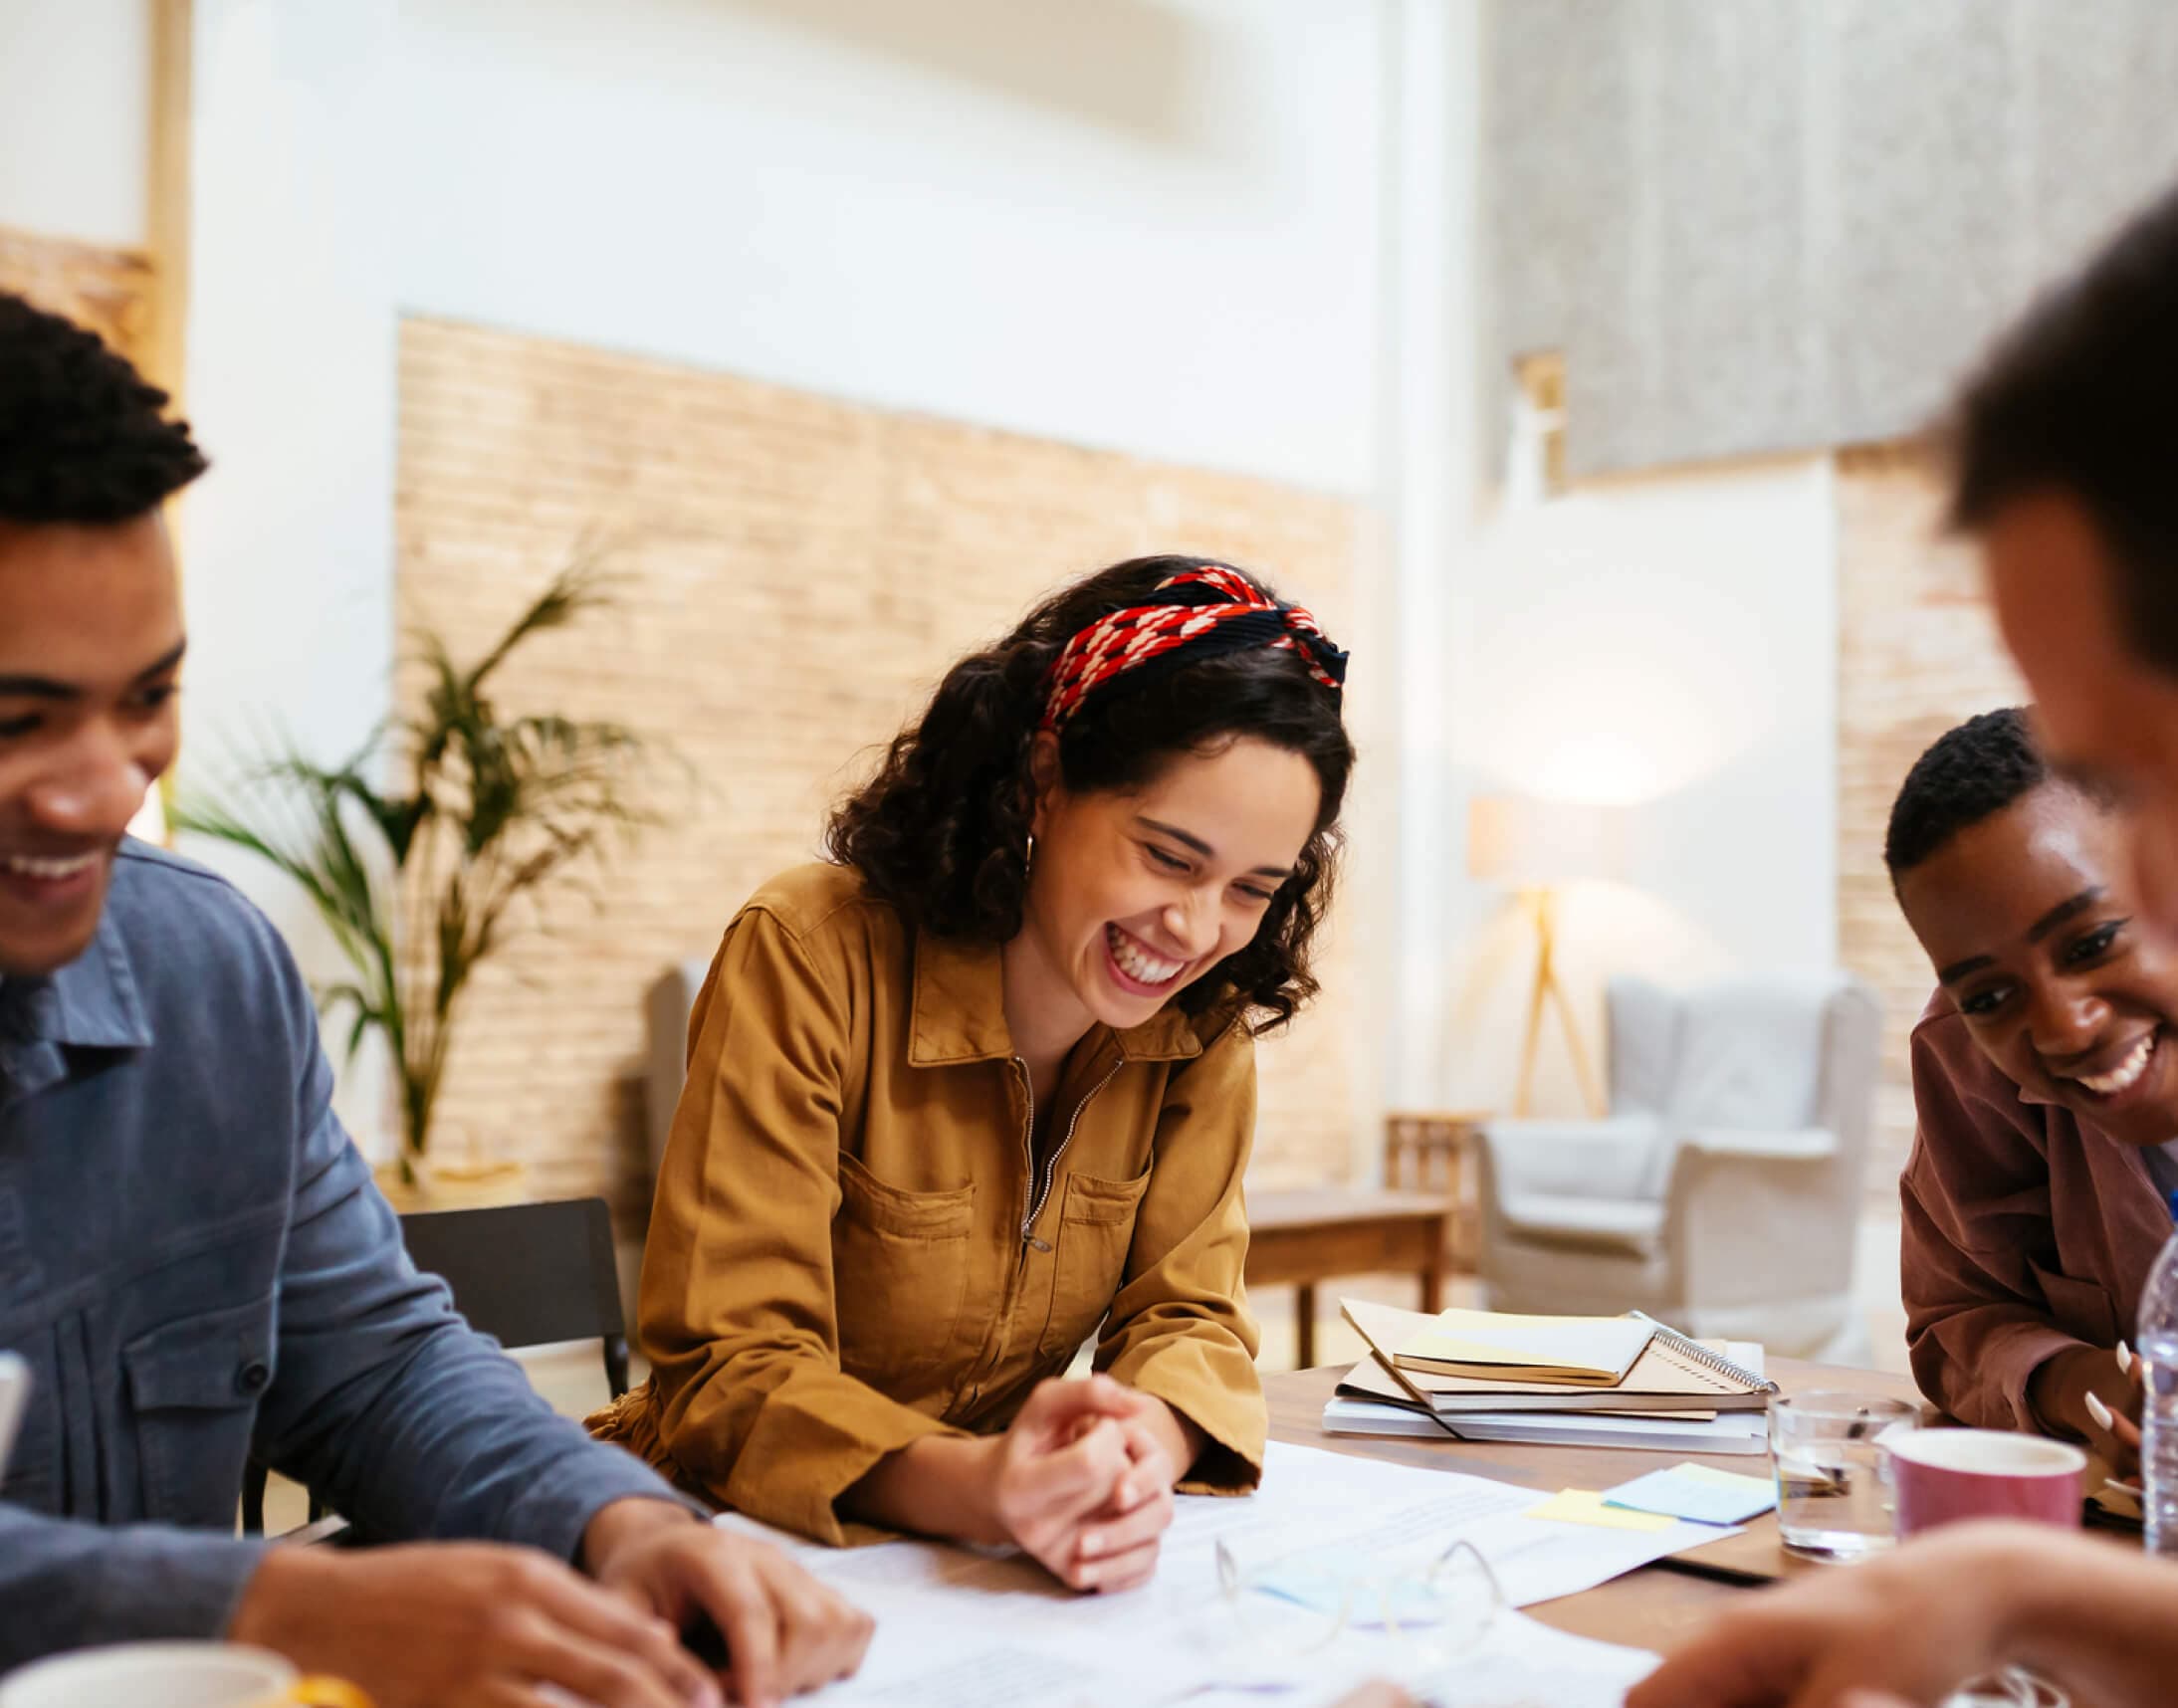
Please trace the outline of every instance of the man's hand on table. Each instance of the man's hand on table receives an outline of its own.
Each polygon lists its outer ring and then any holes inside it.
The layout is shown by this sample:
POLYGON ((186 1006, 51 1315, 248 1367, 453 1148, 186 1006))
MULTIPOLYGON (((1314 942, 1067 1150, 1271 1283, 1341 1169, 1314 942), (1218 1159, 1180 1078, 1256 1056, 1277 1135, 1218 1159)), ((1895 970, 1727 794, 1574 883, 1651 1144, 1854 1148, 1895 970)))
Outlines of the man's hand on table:
POLYGON ((717 1708, 730 1685, 741 1702, 763 1705, 854 1670, 868 1641, 870 1621, 773 1550, 706 1524, 668 1501, 626 1500, 602 1508, 585 1532, 582 1556, 596 1583, 537 1550, 481 1544, 414 1545, 351 1551, 272 1548, 246 1588, 226 1634, 283 1653, 305 1670, 342 1677, 365 1689, 378 1708, 542 1708, 545 1683, 604 1708, 717 1708), (679 1640, 680 1625, 698 1609, 707 1611, 727 1637, 733 1665, 723 1679, 713 1677, 679 1640))
POLYGON ((703 1522, 691 1522, 687 1511, 664 1502, 631 1498, 601 1508, 584 1534, 583 1561, 599 1585, 622 1596, 678 1631, 705 1617, 722 1633, 731 1663, 725 1677, 743 1703, 762 1705, 850 1676, 859 1668, 874 1628, 870 1616, 767 1545, 703 1522))
POLYGON ((2071 1433, 2084 1440, 2108 1464, 2113 1475, 2127 1479, 2138 1473, 2140 1438, 2137 1421, 2143 1400, 2140 1360, 2126 1352, 2122 1357, 2108 1349, 2080 1346, 2053 1355, 2035 1370, 2028 1388, 2029 1404, 2045 1426, 2071 1433))
POLYGON ((1743 1598, 1627 1694, 1626 1708, 1933 1708, 1965 1681, 2014 1663, 2071 1693, 2074 1701, 2117 1704, 2164 1701, 2178 1656, 2178 1630, 2168 1612, 2178 1601, 2178 1569, 2123 1546, 2066 1529, 2012 1522, 1952 1526, 1908 1541, 1889 1554, 1743 1598))

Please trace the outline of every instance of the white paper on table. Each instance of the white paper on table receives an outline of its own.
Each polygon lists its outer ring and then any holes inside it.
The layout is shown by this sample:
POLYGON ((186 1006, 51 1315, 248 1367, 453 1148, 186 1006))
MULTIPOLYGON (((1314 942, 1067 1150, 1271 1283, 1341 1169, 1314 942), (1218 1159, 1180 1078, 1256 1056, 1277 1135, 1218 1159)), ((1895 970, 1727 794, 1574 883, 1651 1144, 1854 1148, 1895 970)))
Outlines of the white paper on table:
POLYGON ((1243 1688, 1255 1702, 1314 1701, 1294 1688, 1333 1682, 1325 1669, 1343 1670, 1346 1684, 1395 1672, 1413 1652, 1379 1631, 1355 1630, 1307 1664, 1260 1653, 1218 1592, 1214 1549, 1224 1539, 1256 1558, 1325 1549, 1365 1554, 1390 1566, 1429 1564, 1457 1538, 1480 1549, 1515 1607, 1579 1592, 1678 1550, 1732 1533, 1718 1527, 1681 1523, 1652 1532, 1618 1531, 1525 1518, 1537 1491, 1453 1471, 1414 1467, 1272 1442, 1260 1491, 1247 1498, 1181 1497, 1150 1585, 1115 1597, 1077 1597, 1027 1559, 910 1540, 843 1552, 800 1541, 729 1514, 719 1522, 772 1540, 875 1616, 879 1625, 861 1675, 820 1694, 821 1703, 896 1708, 1005 1708, 1026 1698, 1060 1707, 1169 1702, 1211 1686, 1243 1688))
POLYGON ((1500 1617, 1483 1643, 1450 1666, 1405 1667, 1381 1655, 1342 1649, 1328 1665, 1308 1667, 1283 1695, 1268 1697, 1258 1689, 1212 1687, 1187 1698, 1185 1708, 1327 1708, 1371 1678, 1390 1679, 1432 1708, 1619 1708, 1627 1690, 1656 1666, 1655 1654, 1565 1633, 1510 1610, 1500 1617))

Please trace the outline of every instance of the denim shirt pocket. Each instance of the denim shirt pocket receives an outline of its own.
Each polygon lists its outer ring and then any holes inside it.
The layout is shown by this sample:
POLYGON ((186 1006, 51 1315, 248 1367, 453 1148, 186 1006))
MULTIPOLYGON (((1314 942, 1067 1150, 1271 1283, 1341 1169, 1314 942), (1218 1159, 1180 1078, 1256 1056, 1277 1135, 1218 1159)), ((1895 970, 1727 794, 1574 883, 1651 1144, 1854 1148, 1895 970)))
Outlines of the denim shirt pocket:
POLYGON ((175 1319, 133 1337, 120 1348, 135 1431, 145 1517, 153 1521, 226 1528, 234 1522, 233 1495, 240 1485, 259 1402, 273 1381, 276 1360, 275 1301, 269 1294, 250 1302, 175 1319))

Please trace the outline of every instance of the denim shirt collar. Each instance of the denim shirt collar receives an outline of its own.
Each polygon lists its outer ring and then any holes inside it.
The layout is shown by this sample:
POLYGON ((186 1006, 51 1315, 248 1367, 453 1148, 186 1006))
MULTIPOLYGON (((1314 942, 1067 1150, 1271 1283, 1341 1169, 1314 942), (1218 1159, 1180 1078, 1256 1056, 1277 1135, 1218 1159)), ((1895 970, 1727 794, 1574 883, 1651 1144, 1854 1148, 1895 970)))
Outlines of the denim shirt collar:
POLYGON ((108 912, 83 955, 51 974, 32 977, 9 976, 0 982, 0 1107, 48 1088, 67 1077, 70 1050, 130 1050, 148 1048, 153 1040, 119 927, 108 912))

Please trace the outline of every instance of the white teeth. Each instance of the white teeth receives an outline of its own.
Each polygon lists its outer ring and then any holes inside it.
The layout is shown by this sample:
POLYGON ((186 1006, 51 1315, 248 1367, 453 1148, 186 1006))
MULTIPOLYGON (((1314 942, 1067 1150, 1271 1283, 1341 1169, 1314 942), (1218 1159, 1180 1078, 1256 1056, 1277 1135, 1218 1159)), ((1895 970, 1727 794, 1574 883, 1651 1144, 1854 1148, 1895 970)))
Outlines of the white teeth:
POLYGON ((2139 1041, 2113 1069, 2098 1075, 2077 1077, 2078 1082, 2099 1095, 2112 1095, 2130 1088, 2142 1075, 2155 1047, 2155 1034, 2151 1033, 2139 1041))
POLYGON ((66 859, 45 859, 24 855, 5 856, 5 869, 11 873, 48 881, 55 881, 71 877, 89 867, 99 857, 93 852, 66 859))
POLYGON ((1154 985, 1170 982, 1182 969, 1186 962, 1165 961, 1151 956, 1130 936, 1116 927, 1107 927, 1107 941, 1114 960, 1129 977, 1143 984, 1154 985))

